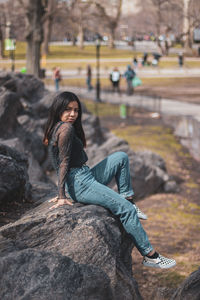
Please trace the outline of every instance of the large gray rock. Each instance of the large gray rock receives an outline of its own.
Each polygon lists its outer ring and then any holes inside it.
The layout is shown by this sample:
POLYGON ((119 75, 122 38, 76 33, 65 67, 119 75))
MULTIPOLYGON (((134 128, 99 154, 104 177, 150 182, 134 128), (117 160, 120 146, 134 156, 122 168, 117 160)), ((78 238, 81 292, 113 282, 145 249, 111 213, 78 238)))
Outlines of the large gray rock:
MULTIPOLYGON (((135 199, 139 199, 151 194, 159 192, 178 192, 178 187, 175 181, 169 176, 167 172, 165 163, 163 159, 158 155, 150 151, 145 151, 135 152, 131 150, 127 142, 119 138, 114 135, 109 133, 107 137, 106 141, 99 146, 94 144, 86 150, 89 158, 89 165, 93 166, 97 163, 102 160, 108 155, 117 151, 122 151, 128 154, 130 163, 130 170, 134 192, 135 194, 135 199)), ((116 190, 118 189, 113 181, 110 186, 116 190)))
POLYGON ((19 125, 17 121, 17 115, 19 111, 23 109, 18 97, 15 93, 9 91, 3 90, 4 91, 0 91, 0 126, 1 130, 0 133, 0 137, 6 138, 7 137, 13 135, 13 133, 19 125))
POLYGON ((191 274, 180 286, 174 294, 170 299, 173 300, 199 300, 200 298, 200 267, 199 269, 192 273, 191 274))
POLYGON ((23 98, 27 100, 30 103, 34 103, 40 100, 45 94, 47 92, 44 87, 44 83, 40 80, 38 79, 34 76, 29 74, 15 73, 10 73, 0 72, 0 86, 2 86, 8 90, 9 90, 16 93, 19 97, 19 98, 23 98))
POLYGON ((27 170, 28 168, 28 162, 27 157, 16 150, 0 143, 0 202, 5 204, 10 203, 17 201, 17 202, 21 202, 25 199, 31 198, 31 184, 30 184, 27 170))
POLYGON ((102 131, 100 124, 99 118, 97 118, 97 117, 87 113, 83 113, 83 119, 82 117, 83 125, 83 126, 87 142, 87 147, 89 147, 95 144, 99 146, 100 145, 105 141, 105 138, 102 131))
POLYGON ((37 251, 29 249, 26 250, 12 253, 4 258, 0 261, 0 271, 1 275, 0 286, 0 298, 6 300, 20 299, 51 300, 109 300, 113 299, 110 285, 110 281, 107 275, 100 269, 96 267, 73 262, 70 258, 58 254, 45 251, 37 251))
POLYGON ((26 179, 23 168, 14 160, 10 157, 4 156, 5 155, 0 155, 0 203, 7 204, 7 202, 22 201, 24 197, 25 193, 25 189, 26 179))
MULTIPOLYGON (((7 262, 15 255, 16 251, 19 252, 30 248, 40 253, 44 250, 59 255, 59 257, 67 256, 77 263, 89 266, 95 266, 105 273, 109 278, 114 300, 128 299, 141 299, 138 289, 137 284, 132 276, 132 260, 131 255, 133 246, 133 242, 128 234, 126 234, 119 221, 112 216, 109 211, 99 206, 91 205, 74 204, 74 206, 67 206, 54 210, 49 210, 50 203, 45 202, 14 223, 6 225, 0 229, 0 256, 5 258, 7 262)), ((10 287, 17 281, 18 273, 13 273, 9 280, 10 287)), ((29 267, 35 269, 34 264, 30 262, 29 267)), ((99 291, 97 290, 97 294, 95 299, 99 299, 99 291)), ((23 264, 28 263, 22 260, 21 263, 23 269, 23 264)), ((50 269, 50 277, 53 276, 50 269)), ((63 268, 59 272, 64 272, 63 268)), ((59 299, 65 299, 64 297, 59 299)), ((72 297, 71 299, 77 299, 72 297)))

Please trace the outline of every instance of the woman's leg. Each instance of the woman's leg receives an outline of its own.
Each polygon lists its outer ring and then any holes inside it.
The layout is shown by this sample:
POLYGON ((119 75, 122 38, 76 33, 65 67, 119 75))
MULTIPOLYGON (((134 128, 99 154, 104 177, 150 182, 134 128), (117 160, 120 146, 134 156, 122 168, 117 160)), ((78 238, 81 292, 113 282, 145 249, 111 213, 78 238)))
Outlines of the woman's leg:
POLYGON ((130 173, 129 160, 128 155, 124 152, 116 152, 110 155, 91 169, 93 175, 98 182, 105 185, 109 184, 113 178, 115 178, 118 188, 119 193, 126 198, 132 196, 134 193, 132 187, 130 173))
POLYGON ((133 205, 122 196, 115 192, 111 189, 104 185, 96 181, 90 169, 86 167, 81 170, 74 176, 69 174, 68 182, 69 186, 68 191, 71 197, 79 202, 87 204, 93 204, 102 206, 110 210, 114 215, 119 217, 122 224, 127 233, 131 235, 136 246, 140 253, 144 256, 153 250, 146 233, 143 228, 137 216, 136 210, 133 205))
POLYGON ((135 204, 133 200, 133 197, 134 193, 132 188, 130 172, 129 161, 128 155, 124 152, 115 152, 106 158, 91 169, 93 175, 98 182, 103 184, 106 185, 115 177, 118 188, 119 193, 125 198, 131 202, 136 210, 137 214, 140 219, 147 220, 147 215, 142 212, 135 204))

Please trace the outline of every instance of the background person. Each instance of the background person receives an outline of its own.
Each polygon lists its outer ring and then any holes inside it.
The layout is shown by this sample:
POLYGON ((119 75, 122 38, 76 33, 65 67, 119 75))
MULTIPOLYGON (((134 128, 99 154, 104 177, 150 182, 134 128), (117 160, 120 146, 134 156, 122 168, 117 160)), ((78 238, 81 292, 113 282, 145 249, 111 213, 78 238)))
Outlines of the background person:
POLYGON ((134 89, 132 83, 132 81, 136 74, 133 69, 132 69, 130 65, 129 66, 128 64, 127 69, 124 74, 123 76, 125 77, 127 85, 127 95, 132 95, 134 93, 134 89))
POLYGON ((57 91, 59 90, 59 82, 61 81, 61 77, 60 68, 58 67, 54 67, 53 70, 53 78, 56 92, 57 91))
POLYGON ((179 52, 178 59, 179 67, 182 68, 184 63, 184 59, 183 54, 182 52, 179 52))
POLYGON ((116 92, 120 93, 120 86, 119 88, 121 74, 120 73, 117 67, 115 67, 110 75, 110 79, 112 83, 113 91, 113 92, 118 91, 116 92))
POLYGON ((118 152, 111 154, 91 169, 86 164, 88 159, 83 147, 86 147, 86 140, 81 121, 82 113, 81 104, 77 96, 70 92, 62 92, 56 96, 50 108, 43 141, 49 148, 53 164, 58 174, 58 197, 51 201, 57 203, 51 208, 56 208, 65 204, 72 205, 71 199, 84 204, 90 204, 99 205, 110 210, 113 214, 119 218, 124 228, 133 240, 135 245, 143 257, 143 264, 146 266, 160 268, 171 268, 176 264, 175 260, 166 258, 156 252, 150 243, 148 237, 141 224, 138 217, 142 218, 146 217, 138 208, 135 204, 131 203, 134 193, 132 187, 129 166, 129 160, 127 154, 123 152, 118 152), (115 177, 118 188, 118 193, 106 186, 115 177))
POLYGON ((93 89, 91 88, 93 88, 91 84, 92 78, 92 70, 90 65, 87 66, 86 75, 86 82, 88 90, 89 91, 93 89))

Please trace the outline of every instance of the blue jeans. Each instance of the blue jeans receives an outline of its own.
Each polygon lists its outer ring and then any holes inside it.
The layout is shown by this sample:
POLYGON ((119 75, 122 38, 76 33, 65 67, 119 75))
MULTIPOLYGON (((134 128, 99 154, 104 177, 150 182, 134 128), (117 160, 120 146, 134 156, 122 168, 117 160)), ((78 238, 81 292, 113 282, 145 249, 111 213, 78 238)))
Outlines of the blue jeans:
POLYGON ((110 155, 91 169, 85 165, 80 168, 71 168, 67 176, 66 189, 72 199, 81 203, 99 205, 111 211, 114 215, 119 217, 122 224, 127 233, 129 233, 132 237, 135 245, 139 251, 143 256, 147 254, 153 249, 143 228, 139 220, 135 209, 131 202, 125 199, 125 197, 133 196, 129 166, 129 160, 127 154, 123 152, 117 152, 110 155), (115 177, 118 188, 118 193, 106 186, 115 177))
POLYGON ((58 91, 59 89, 59 79, 57 78, 56 77, 54 81, 55 83, 55 90, 58 91))

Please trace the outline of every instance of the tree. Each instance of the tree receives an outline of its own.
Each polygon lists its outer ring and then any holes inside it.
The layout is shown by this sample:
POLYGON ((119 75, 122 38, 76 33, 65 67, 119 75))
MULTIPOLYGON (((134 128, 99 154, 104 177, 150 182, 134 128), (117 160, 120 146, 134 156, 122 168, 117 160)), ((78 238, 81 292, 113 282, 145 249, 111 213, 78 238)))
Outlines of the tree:
POLYGON ((5 20, 3 12, 2 14, 3 9, 3 5, 0 6, 0 12, 1 10, 0 15, 0 58, 4 58, 4 39, 3 28, 5 25, 5 20))
POLYGON ((102 23, 103 23, 108 31, 109 39, 109 44, 110 48, 114 48, 114 43, 116 30, 120 19, 121 13, 122 4, 122 0, 117 0, 113 2, 108 4, 108 2, 103 0, 100 1, 102 2, 96 1, 93 2, 95 3, 97 10, 97 15, 102 23))
POLYGON ((55 14, 57 1, 55 0, 48 0, 47 9, 47 14, 46 21, 44 23, 44 39, 42 47, 42 54, 46 54, 45 55, 49 54, 49 42, 51 38, 52 27, 53 23, 53 19, 55 14))
POLYGON ((189 48, 192 48, 193 40, 193 36, 194 28, 200 26, 200 2, 197 0, 184 0, 183 13, 184 17, 183 26, 183 34, 185 38, 184 39, 184 46, 187 51, 188 51, 189 48))
POLYGON ((20 4, 24 11, 25 19, 26 22, 25 37, 27 43, 26 58, 26 63, 27 73, 29 73, 33 74, 38 77, 39 77, 40 73, 40 55, 41 45, 43 41, 43 26, 45 13, 45 9, 48 1, 42 0, 18 0, 19 4, 20 4))

